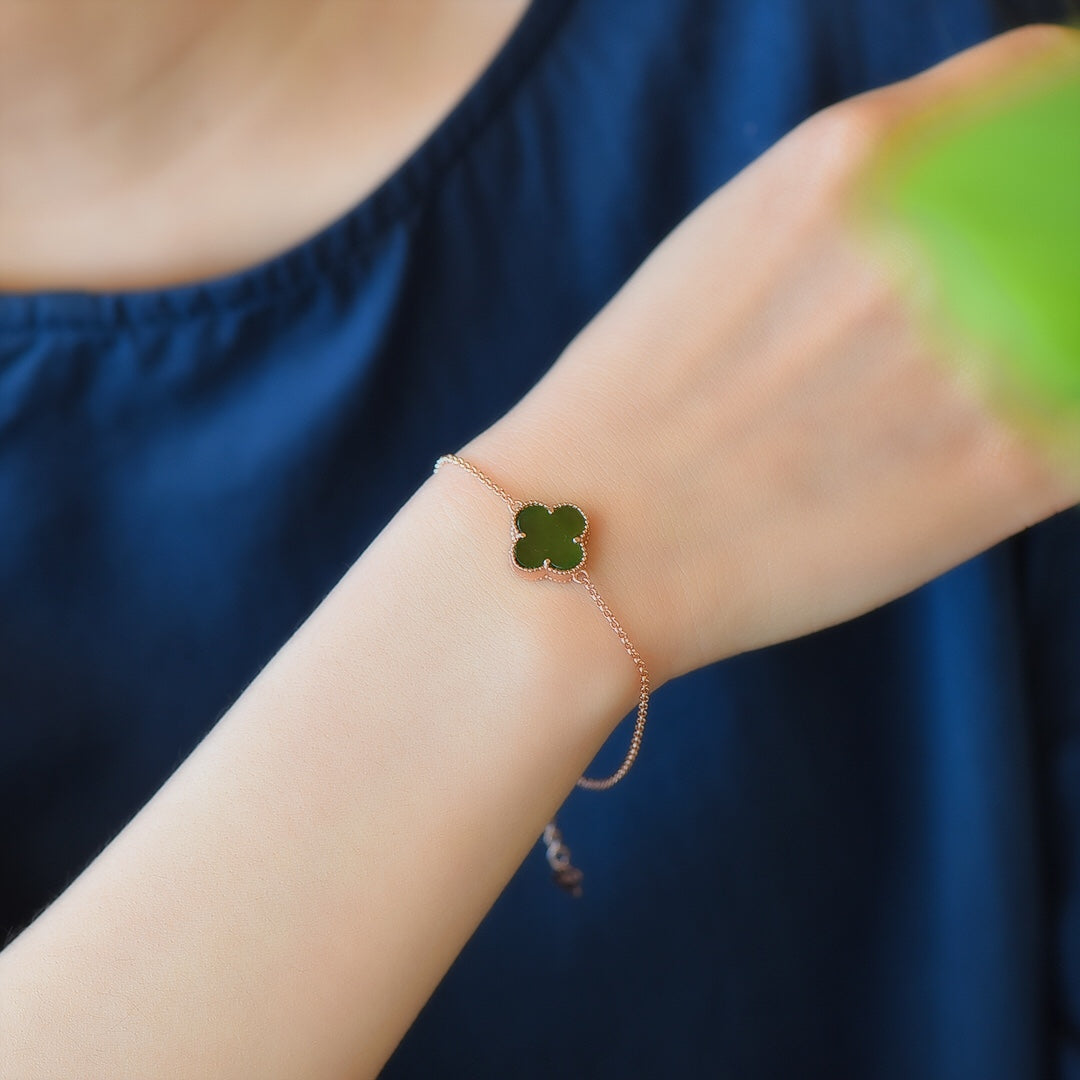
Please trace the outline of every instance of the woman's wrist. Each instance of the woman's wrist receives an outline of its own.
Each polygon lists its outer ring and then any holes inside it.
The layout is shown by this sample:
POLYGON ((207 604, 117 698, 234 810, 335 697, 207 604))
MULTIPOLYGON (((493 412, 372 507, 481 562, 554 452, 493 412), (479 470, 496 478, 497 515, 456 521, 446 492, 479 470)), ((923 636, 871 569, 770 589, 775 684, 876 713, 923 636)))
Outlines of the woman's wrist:
MULTIPOLYGON (((503 501, 480 481, 461 469, 444 467, 427 480, 413 498, 441 520, 447 549, 462 552, 454 572, 463 603, 484 620, 498 619, 506 631, 506 658, 519 658, 525 679, 553 689, 552 701, 572 699, 577 689, 586 700, 586 714, 601 718, 599 733, 603 738, 636 702, 638 685, 635 669, 620 642, 584 590, 571 581, 529 580, 514 572, 510 559, 512 514, 503 501)), ((469 444, 476 456, 463 455, 520 500, 567 501, 551 486, 543 493, 527 475, 520 479, 512 474, 513 460, 500 434, 493 430, 469 444)), ((589 570, 594 570, 593 518, 590 514, 589 570)))
MULTIPOLYGON (((594 444, 571 432, 571 411, 555 407, 558 394, 538 393, 540 386, 516 408, 460 449, 459 455, 481 469, 517 499, 554 505, 569 502, 579 506, 588 517, 587 574, 648 666, 650 684, 654 691, 677 671, 679 631, 674 627, 675 608, 661 591, 653 560, 665 557, 651 545, 655 532, 642 514, 640 494, 628 488, 634 471, 611 470, 612 433, 596 426, 594 444)), ((534 587, 554 588, 570 593, 569 603, 553 614, 552 631, 575 636, 579 657, 583 648, 601 669, 615 669, 626 695, 621 700, 622 716, 634 704, 637 679, 634 665, 603 616, 580 585, 524 582, 526 599, 534 587)), ((462 482, 477 487, 509 523, 509 514, 496 495, 484 489, 481 482, 463 473, 462 482)), ((503 543, 502 559, 508 562, 509 525, 499 539, 503 543)))

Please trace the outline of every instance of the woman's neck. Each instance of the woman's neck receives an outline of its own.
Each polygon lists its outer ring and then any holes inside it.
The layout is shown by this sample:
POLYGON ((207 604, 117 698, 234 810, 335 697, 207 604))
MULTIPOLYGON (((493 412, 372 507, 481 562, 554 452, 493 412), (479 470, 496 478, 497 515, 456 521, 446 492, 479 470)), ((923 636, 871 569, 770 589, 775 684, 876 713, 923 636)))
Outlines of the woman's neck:
POLYGON ((294 79, 319 26, 319 0, 303 6, 284 0, 195 0, 147 3, 133 0, 0 0, 0 207, 27 211, 99 198, 201 152, 229 126, 252 124, 254 111, 294 79))
POLYGON ((395 166, 471 84, 524 11, 525 0, 159 0, 0 0, 0 278, 0 290, 154 287, 232 271, 296 242, 345 210, 395 166))

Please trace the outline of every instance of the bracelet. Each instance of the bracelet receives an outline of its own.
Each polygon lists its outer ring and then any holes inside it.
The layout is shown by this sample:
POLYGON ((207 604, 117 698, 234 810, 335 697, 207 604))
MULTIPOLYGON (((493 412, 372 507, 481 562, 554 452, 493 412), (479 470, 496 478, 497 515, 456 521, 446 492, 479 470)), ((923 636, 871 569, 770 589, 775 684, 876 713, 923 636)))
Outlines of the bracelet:
MULTIPOLYGON (((444 454, 434 463, 433 476, 445 462, 455 464, 476 477, 504 501, 511 512, 511 542, 509 557, 513 571, 528 578, 575 582, 583 585, 621 642, 637 668, 641 684, 636 719, 627 754, 618 769, 608 777, 600 779, 581 776, 575 786, 591 790, 608 790, 626 775, 637 757, 647 716, 650 688, 646 664, 590 579, 586 570, 588 522, 585 512, 570 502, 552 507, 538 501, 523 502, 516 500, 475 466, 456 454, 444 454)), ((581 895, 582 871, 570 863, 570 853, 553 818, 545 828, 541 838, 554 882, 575 898, 581 895)))

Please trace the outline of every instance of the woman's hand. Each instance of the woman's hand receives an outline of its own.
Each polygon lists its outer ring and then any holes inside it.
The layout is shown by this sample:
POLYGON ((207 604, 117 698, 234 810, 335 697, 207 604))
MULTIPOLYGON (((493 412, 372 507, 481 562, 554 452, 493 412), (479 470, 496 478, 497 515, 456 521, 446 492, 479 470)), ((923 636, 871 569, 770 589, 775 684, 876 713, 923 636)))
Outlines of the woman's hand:
POLYGON ((989 84, 1007 71, 1070 48, 1080 61, 1080 33, 1038 25, 1002 35, 910 79, 830 107, 807 120, 705 201, 668 236, 518 406, 460 451, 521 497, 578 502, 591 517, 590 574, 653 670, 654 684, 732 654, 794 637, 857 616, 912 589, 1009 536, 1079 500, 1080 486, 1051 470, 1044 457, 982 405, 957 359, 934 354, 891 273, 857 241, 848 213, 860 170, 894 124, 945 95, 989 84))

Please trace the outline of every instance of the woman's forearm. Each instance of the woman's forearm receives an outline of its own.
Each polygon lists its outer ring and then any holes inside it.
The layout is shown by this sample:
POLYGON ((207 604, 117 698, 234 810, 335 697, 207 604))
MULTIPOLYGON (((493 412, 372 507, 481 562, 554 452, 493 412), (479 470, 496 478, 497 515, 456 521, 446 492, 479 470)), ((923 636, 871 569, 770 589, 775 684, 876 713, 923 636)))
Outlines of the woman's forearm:
MULTIPOLYGON (((471 476, 446 468, 427 480, 152 800, 66 891, 0 955, 0 1075, 27 1080, 60 1077, 362 1077, 376 1073, 603 741, 636 700, 637 675, 615 636, 579 587, 519 579, 508 564, 509 523, 505 505, 471 476)), ((539 861, 536 888, 551 888, 539 861)))

